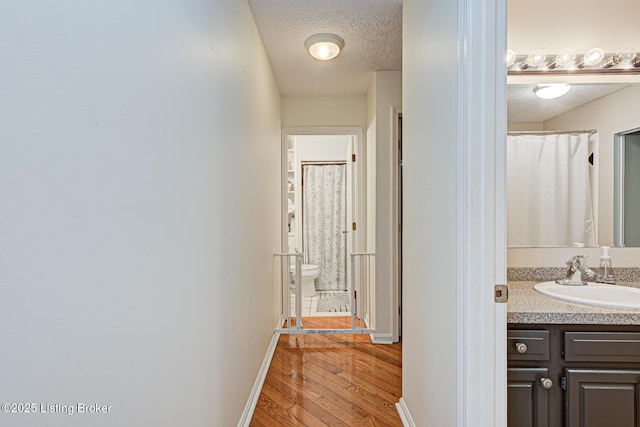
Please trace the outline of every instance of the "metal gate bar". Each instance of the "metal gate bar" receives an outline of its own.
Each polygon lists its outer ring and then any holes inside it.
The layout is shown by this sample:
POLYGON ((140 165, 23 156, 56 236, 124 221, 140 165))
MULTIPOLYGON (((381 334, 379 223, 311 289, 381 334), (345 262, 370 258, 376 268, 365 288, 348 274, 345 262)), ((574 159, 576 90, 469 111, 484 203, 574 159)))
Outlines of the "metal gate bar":
POLYGON ((370 328, 365 328, 365 297, 368 305, 368 286, 370 275, 370 258, 375 255, 371 253, 356 253, 350 254, 351 268, 351 282, 348 291, 351 309, 351 329, 324 329, 320 328, 308 329, 303 328, 302 313, 302 267, 303 253, 275 253, 274 256, 280 259, 280 272, 281 312, 280 327, 275 331, 282 334, 370 334, 375 331, 370 328), (291 261, 294 257, 295 267, 294 281, 295 287, 295 310, 296 326, 291 326, 291 294, 290 279, 291 261), (356 259, 359 259, 359 273, 356 279, 356 259), (357 314, 361 324, 356 327, 355 320, 357 314))

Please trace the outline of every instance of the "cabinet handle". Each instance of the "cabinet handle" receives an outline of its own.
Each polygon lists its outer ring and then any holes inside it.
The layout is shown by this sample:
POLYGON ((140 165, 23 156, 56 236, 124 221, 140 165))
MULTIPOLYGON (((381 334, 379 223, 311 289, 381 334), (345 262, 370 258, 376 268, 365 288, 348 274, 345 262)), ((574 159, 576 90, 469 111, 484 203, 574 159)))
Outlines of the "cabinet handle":
POLYGON ((526 353, 528 349, 527 345, 525 343, 521 343, 519 342, 515 344, 516 351, 519 353, 526 353))
POLYGON ((540 381, 543 388, 549 390, 553 385, 553 383, 551 379, 549 378, 541 378, 541 380, 540 381))

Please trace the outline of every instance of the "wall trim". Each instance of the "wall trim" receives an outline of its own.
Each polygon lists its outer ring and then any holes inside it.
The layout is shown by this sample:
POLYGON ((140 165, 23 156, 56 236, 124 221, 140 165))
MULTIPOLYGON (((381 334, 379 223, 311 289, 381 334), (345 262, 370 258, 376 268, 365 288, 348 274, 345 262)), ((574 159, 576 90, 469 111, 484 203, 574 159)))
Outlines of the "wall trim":
POLYGON ((398 342, 400 338, 401 320, 400 316, 402 303, 400 300, 400 287, 401 283, 399 257, 401 250, 398 245, 400 233, 398 227, 401 221, 399 209, 400 196, 399 191, 400 158, 398 158, 399 144, 399 132, 398 123, 399 119, 402 114, 402 110, 391 106, 391 121, 392 169, 391 173, 392 181, 391 195, 392 201, 392 224, 398 224, 393 229, 391 242, 392 256, 392 275, 391 318, 392 342, 398 342))
POLYGON ((416 427, 416 425, 412 418, 411 414, 402 396, 395 405, 404 427, 416 427))
POLYGON ((493 296, 493 284, 506 282, 506 247, 504 213, 504 164, 503 151, 506 144, 506 70, 503 59, 506 48, 506 0, 458 0, 459 21, 458 36, 459 50, 458 55, 458 231, 458 274, 457 400, 457 426, 506 426, 506 361, 501 352, 506 342, 506 304, 495 304, 493 296))
POLYGON ((259 372, 240 419, 238 423, 238 427, 249 427, 255 409, 265 380, 274 354, 281 334, 276 332, 274 332, 270 343, 261 366, 259 372))
POLYGON ((383 334, 374 332, 371 336, 371 340, 373 344, 392 344, 394 343, 393 338, 393 334, 389 333, 385 333, 383 334))

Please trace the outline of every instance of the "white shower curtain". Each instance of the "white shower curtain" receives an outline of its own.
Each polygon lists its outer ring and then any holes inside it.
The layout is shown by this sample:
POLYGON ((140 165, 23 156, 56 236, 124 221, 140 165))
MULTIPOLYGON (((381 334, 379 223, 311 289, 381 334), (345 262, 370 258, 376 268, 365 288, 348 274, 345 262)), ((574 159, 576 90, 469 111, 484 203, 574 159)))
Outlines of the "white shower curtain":
POLYGON ((320 274, 316 285, 317 290, 346 290, 346 236, 343 232, 346 228, 346 164, 337 165, 303 165, 303 249, 306 263, 320 266, 320 274))
POLYGON ((509 135, 507 143, 507 198, 508 220, 507 239, 509 247, 554 247, 571 246, 575 243, 583 243, 587 246, 597 246, 597 157, 598 135, 589 133, 539 135, 533 134, 509 135), (593 154, 595 166, 590 165, 589 158, 593 154))

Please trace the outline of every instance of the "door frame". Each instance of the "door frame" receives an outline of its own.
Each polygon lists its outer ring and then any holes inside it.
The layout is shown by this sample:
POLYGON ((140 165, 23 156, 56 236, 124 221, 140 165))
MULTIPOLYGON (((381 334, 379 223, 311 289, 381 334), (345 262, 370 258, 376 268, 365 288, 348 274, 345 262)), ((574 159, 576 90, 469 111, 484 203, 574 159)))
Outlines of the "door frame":
POLYGON ((393 279, 392 290, 392 308, 393 312, 391 329, 392 333, 392 342, 397 342, 400 340, 402 324, 402 259, 401 236, 402 214, 401 184, 400 180, 401 172, 401 159, 399 158, 401 130, 399 126, 400 119, 402 115, 402 110, 391 106, 391 140, 393 145, 391 162, 392 166, 392 170, 391 174, 392 178, 392 203, 393 207, 392 216, 392 223, 394 227, 392 242, 392 258, 394 261, 392 265, 392 275, 393 279))
POLYGON ((359 252, 365 247, 366 225, 364 215, 364 199, 366 184, 362 159, 361 155, 364 151, 363 129, 359 127, 283 127, 281 134, 281 234, 281 251, 286 253, 288 246, 287 217, 287 190, 286 186, 287 178, 287 137, 298 135, 344 135, 352 137, 352 149, 357 161, 353 163, 354 191, 353 217, 357 225, 356 230, 352 232, 351 237, 352 243, 351 247, 354 252, 359 252))
POLYGON ((507 426, 507 369, 506 350, 507 304, 495 302, 495 284, 507 284, 506 218, 506 144, 507 130, 506 77, 507 73, 504 57, 507 46, 507 0, 459 0, 459 42, 466 47, 458 51, 458 120, 459 126, 458 152, 459 200, 464 210, 459 218, 461 258, 458 304, 459 309, 458 366, 461 373, 458 380, 458 426, 507 426))

